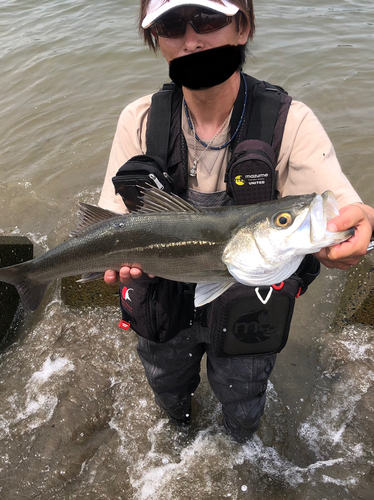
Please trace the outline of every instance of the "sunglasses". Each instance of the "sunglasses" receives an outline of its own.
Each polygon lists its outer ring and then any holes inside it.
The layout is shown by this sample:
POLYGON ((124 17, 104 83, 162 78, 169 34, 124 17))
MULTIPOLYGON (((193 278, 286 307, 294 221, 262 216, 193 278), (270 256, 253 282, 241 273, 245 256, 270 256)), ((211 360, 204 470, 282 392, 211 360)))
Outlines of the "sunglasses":
POLYGON ((169 38, 175 38, 183 36, 185 33, 188 22, 198 34, 203 34, 210 33, 220 29, 232 22, 232 17, 227 16, 218 12, 199 12, 187 18, 176 16, 163 17, 155 21, 150 29, 157 33, 158 36, 169 38))

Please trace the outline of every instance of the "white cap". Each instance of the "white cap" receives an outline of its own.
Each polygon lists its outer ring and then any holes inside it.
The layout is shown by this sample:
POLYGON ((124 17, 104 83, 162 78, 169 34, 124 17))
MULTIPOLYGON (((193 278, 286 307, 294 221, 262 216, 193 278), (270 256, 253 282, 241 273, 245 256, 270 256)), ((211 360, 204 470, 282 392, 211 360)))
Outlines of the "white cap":
POLYGON ((142 22, 142 28, 146 29, 159 17, 170 10, 178 7, 190 5, 202 7, 211 9, 229 16, 234 16, 240 9, 235 5, 226 0, 222 0, 222 4, 211 0, 171 0, 167 1, 163 0, 151 0, 148 6, 147 13, 142 22))

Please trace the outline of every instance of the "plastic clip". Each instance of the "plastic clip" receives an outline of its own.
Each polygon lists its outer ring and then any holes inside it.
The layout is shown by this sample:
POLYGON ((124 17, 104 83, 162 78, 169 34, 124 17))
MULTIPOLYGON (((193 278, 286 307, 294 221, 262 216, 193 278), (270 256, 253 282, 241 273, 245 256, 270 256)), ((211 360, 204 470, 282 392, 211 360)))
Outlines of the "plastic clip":
POLYGON ((282 281, 281 283, 277 284, 273 284, 272 287, 276 290, 281 290, 284 286, 284 282, 282 281))
POLYGON ((123 320, 122 319, 119 323, 118 327, 125 330, 129 330, 130 328, 130 323, 123 320))

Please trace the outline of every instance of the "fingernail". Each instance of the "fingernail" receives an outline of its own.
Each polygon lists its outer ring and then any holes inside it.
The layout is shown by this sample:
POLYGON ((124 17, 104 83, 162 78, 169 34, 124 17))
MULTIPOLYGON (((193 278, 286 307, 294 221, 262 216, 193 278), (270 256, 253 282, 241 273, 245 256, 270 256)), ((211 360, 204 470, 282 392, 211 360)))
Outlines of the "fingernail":
POLYGON ((327 225, 327 230, 331 232, 338 232, 338 229, 335 223, 331 222, 330 221, 327 225))

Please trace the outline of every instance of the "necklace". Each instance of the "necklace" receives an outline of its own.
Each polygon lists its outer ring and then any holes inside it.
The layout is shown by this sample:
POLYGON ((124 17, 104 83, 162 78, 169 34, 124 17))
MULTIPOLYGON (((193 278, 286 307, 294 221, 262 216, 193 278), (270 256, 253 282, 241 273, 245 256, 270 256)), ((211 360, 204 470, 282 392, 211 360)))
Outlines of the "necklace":
MULTIPOLYGON (((242 124, 246 108, 247 102, 247 82, 242 72, 241 75, 244 85, 244 100, 242 112, 236 129, 230 139, 224 144, 218 147, 209 146, 209 150, 210 149, 215 150, 219 150, 224 148, 229 145, 236 136, 242 124)), ((187 119, 191 130, 194 131, 194 128, 192 123, 187 104, 183 97, 183 102, 187 119)), ((194 137, 207 149, 208 145, 199 138, 194 132, 194 137)))
POLYGON ((204 144, 204 148, 200 155, 197 158, 197 135, 195 129, 194 123, 191 115, 189 114, 191 122, 193 135, 194 139, 194 148, 193 165, 188 174, 192 177, 196 177, 197 173, 197 164, 208 149, 223 149, 220 147, 215 148, 211 147, 212 144, 215 139, 222 131, 226 125, 230 116, 231 112, 226 118, 220 127, 212 138, 208 143, 209 144, 204 144))

